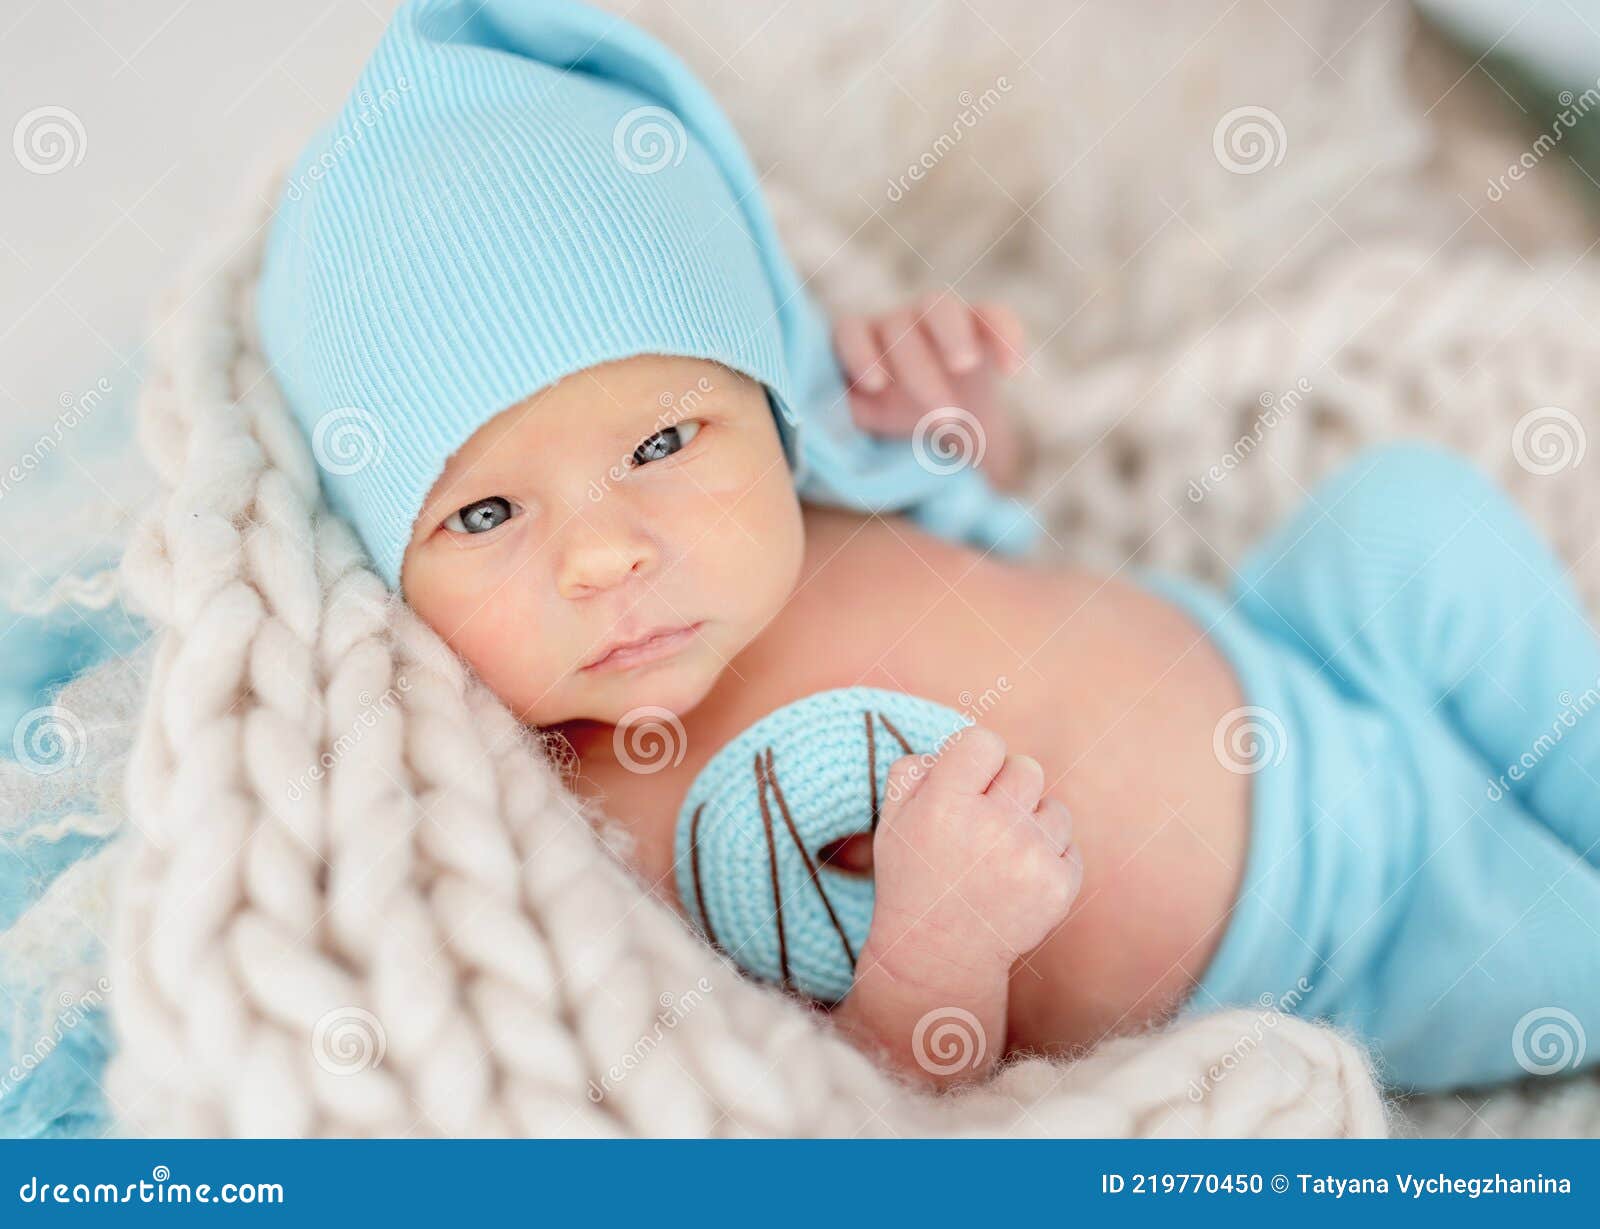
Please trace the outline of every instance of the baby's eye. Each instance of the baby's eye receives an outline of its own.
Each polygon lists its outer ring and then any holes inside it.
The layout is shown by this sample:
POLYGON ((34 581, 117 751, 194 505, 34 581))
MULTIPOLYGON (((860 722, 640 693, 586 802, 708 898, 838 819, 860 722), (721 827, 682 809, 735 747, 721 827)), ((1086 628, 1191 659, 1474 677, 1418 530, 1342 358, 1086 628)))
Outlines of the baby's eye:
POLYGON ((445 519, 442 526, 451 532, 475 535, 493 529, 511 517, 513 507, 509 501, 500 497, 490 497, 462 507, 445 519))
POLYGON ((644 440, 633 452, 632 461, 635 466, 643 465, 676 452, 687 445, 700 430, 700 422, 688 421, 659 431, 644 440))

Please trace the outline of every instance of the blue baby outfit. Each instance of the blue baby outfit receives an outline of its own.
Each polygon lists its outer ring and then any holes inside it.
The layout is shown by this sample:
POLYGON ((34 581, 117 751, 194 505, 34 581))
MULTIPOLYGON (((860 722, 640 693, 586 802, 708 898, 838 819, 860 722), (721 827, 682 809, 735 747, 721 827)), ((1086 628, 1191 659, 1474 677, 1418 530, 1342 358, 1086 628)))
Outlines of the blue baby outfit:
MULTIPOLYGON (((1600 1039, 1600 715, 1600 646, 1560 565, 1504 495, 1467 463, 1424 445, 1395 445, 1362 456, 1313 492, 1305 508, 1247 558, 1227 598, 1193 582, 1147 572, 1140 581, 1188 611, 1236 669, 1247 704, 1218 725, 1215 748, 1223 763, 1252 777, 1252 834, 1244 883, 1219 949, 1184 1009, 1189 1013, 1265 1003, 1351 1028, 1371 1042, 1388 1083, 1426 1091, 1593 1063, 1600 1039)), ((871 882, 827 868, 807 874, 823 843, 868 827, 889 763, 905 751, 931 752, 966 719, 949 708, 858 687, 807 698, 771 714, 717 754, 694 782, 678 822, 680 896, 715 940, 755 975, 779 981, 776 896, 782 906, 791 985, 830 1002, 851 984, 847 940, 858 953, 871 917, 871 882), (870 775, 864 711, 887 714, 905 739, 877 737, 870 775), (762 810, 758 759, 769 749, 784 798, 762 810)))
POLYGON ((1364 455, 1317 489, 1303 509, 1256 550, 1240 569, 1228 602, 1188 583, 1156 582, 1199 621, 1237 670, 1249 703, 1270 715, 1253 767, 1253 835, 1244 884, 1231 925, 1190 1004, 1192 1010, 1287 995, 1298 1013, 1328 1017, 1375 1040, 1389 1081, 1422 1090, 1520 1076, 1558 1057, 1539 1049, 1541 1035, 1576 1064, 1585 1060, 1586 1036, 1600 1036, 1600 720, 1585 714, 1600 702, 1600 645, 1561 566, 1507 497, 1476 469, 1442 450, 1402 444, 1364 455))

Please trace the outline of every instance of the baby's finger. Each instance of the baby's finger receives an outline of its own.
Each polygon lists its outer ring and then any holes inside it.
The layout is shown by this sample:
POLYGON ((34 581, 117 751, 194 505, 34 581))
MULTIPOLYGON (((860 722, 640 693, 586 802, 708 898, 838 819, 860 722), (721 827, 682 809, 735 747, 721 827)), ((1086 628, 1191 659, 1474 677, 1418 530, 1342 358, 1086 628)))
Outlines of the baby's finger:
POLYGON ((914 400, 926 408, 952 404, 953 393, 946 379, 941 362, 916 322, 916 318, 911 312, 895 312, 878 323, 877 332, 893 378, 897 385, 914 400))
POLYGON ((1015 311, 1003 303, 988 301, 974 306, 973 311, 981 328, 985 342, 995 363, 1007 375, 1015 374, 1025 362, 1026 331, 1015 311))
POLYGON ((1038 805, 1044 788, 1044 770, 1039 761, 1028 755, 1009 755, 986 791, 992 797, 998 796, 1016 808, 1023 816, 1030 816, 1038 805))
POLYGON ((983 726, 969 726, 956 732, 943 743, 929 773, 930 788, 952 795, 976 796, 984 793, 1004 764, 1006 757, 1006 744, 999 734, 983 726))
POLYGON ((923 303, 922 324, 932 337, 939 353, 950 370, 958 374, 969 372, 980 366, 982 358, 978 343, 978 326, 971 308, 955 294, 947 292, 929 296, 923 303))
POLYGON ((869 393, 880 392, 889 385, 889 375, 880 362, 880 350, 874 338, 870 322, 865 317, 842 317, 836 324, 834 338, 836 352, 849 382, 869 393))
POLYGON ((1056 798, 1047 796, 1042 799, 1031 817, 1049 843, 1051 848, 1063 856, 1072 842, 1074 828, 1071 813, 1066 804, 1056 798))
POLYGON ((885 394, 857 394, 852 401, 855 424, 868 434, 886 437, 906 437, 913 433, 923 412, 906 397, 896 395, 895 389, 893 385, 885 394))
POLYGON ((921 756, 905 755, 894 761, 889 768, 880 813, 903 806, 916 794, 929 774, 929 766, 923 763, 921 756))
POLYGON ((1084 864, 1081 849, 1075 842, 1068 845, 1061 855, 1062 859, 1069 864, 1072 875, 1070 894, 1075 900, 1082 886, 1084 875, 1084 864))

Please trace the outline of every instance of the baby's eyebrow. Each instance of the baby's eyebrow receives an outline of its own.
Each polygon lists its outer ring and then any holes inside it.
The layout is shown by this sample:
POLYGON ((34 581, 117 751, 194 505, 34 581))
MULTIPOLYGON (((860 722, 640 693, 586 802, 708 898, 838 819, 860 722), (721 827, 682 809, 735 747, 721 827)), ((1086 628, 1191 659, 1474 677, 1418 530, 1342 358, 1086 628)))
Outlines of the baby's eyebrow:
MULTIPOLYGON (((507 453, 517 451, 501 442, 455 474, 450 471, 459 454, 452 455, 437 483, 438 494, 430 494, 422 506, 422 515, 429 517, 453 512, 469 503, 492 497, 501 489, 526 480, 528 471, 507 453)), ((715 406, 726 406, 728 389, 719 381, 708 387, 690 384, 683 395, 665 404, 660 398, 629 400, 621 421, 603 429, 620 437, 639 434, 639 442, 651 435, 694 418, 697 412, 715 406)))
POLYGON ((423 515, 428 517, 453 512, 467 504, 492 497, 496 492, 496 488, 505 485, 506 479, 498 470, 474 465, 457 475, 447 477, 439 483, 438 493, 429 495, 423 506, 423 515))

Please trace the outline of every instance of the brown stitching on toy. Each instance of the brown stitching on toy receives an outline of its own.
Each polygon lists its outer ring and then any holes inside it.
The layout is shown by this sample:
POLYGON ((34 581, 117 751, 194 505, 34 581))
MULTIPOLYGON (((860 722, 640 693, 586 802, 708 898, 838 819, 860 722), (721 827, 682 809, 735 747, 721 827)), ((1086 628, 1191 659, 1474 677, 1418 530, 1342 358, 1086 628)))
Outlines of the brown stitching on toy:
POLYGON ((706 805, 703 801, 694 811, 691 822, 691 866, 696 905, 703 921, 707 936, 712 945, 720 950, 724 950, 716 934, 704 899, 700 861, 700 848, 698 840, 698 833, 701 817, 706 805))
POLYGON ((780 961, 781 986, 786 989, 792 988, 788 957, 775 841, 770 812, 766 796, 766 781, 761 755, 758 751, 755 757, 754 767, 758 797, 765 833, 769 848, 769 865, 775 908, 780 961))
POLYGON ((875 833, 879 820, 879 801, 876 789, 875 733, 870 711, 863 710, 866 734, 869 793, 870 797, 870 817, 869 832, 875 833))
POLYGON ((845 930, 837 916, 819 876, 819 868, 813 861, 797 830, 773 765, 773 752, 769 745, 766 750, 766 774, 791 838, 799 852, 834 928, 853 967, 857 958, 845 930))
MULTIPOLYGON (((870 831, 874 833, 879 821, 879 804, 876 791, 876 778, 874 758, 874 742, 871 716, 867 715, 869 776, 872 804, 870 831)), ((913 754, 911 746, 889 719, 880 711, 877 715, 891 734, 899 743, 905 756, 913 754)))
POLYGON ((914 754, 911 746, 885 714, 880 711, 878 716, 890 733, 899 743, 905 756, 914 754))

